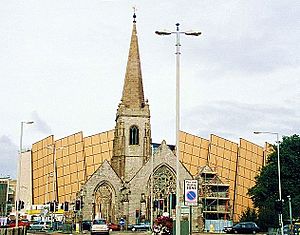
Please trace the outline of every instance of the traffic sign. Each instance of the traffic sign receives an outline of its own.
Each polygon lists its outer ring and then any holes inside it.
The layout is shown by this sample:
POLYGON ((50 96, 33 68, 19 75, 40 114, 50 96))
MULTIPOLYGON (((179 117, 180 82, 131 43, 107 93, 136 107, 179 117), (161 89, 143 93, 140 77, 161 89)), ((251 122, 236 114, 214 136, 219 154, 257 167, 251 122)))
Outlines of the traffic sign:
POLYGON ((189 206, 194 206, 198 205, 198 181, 196 180, 184 180, 184 205, 189 206))
POLYGON ((125 221, 122 217, 119 222, 120 226, 124 226, 125 225, 125 221))

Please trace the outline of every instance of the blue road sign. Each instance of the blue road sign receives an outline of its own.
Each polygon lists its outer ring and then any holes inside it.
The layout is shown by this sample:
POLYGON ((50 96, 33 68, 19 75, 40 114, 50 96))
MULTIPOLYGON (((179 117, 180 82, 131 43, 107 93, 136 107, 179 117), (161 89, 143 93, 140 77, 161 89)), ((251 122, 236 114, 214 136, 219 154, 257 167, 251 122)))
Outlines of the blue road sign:
POLYGON ((184 180, 184 205, 187 206, 196 206, 198 203, 198 181, 196 180, 184 180))

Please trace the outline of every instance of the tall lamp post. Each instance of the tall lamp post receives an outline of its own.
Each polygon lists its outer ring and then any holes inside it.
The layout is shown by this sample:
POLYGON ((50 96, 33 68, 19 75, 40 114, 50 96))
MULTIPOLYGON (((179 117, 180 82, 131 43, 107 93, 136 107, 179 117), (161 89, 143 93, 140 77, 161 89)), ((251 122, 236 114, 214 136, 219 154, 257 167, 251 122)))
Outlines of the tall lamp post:
POLYGON ((56 145, 54 144, 52 145, 46 146, 46 148, 52 151, 53 155, 53 173, 52 171, 53 178, 53 182, 52 180, 53 186, 53 201, 58 202, 57 181, 57 165, 56 158, 57 150, 62 150, 66 147, 56 147, 56 145))
MULTIPOLYGON (((278 172, 278 182, 279 200, 282 205, 282 198, 281 181, 281 177, 280 162, 279 145, 279 133, 275 132, 261 131, 255 131, 254 134, 269 134, 276 135, 277 139, 276 143, 277 145, 277 154, 278 172)), ((281 211, 278 213, 279 217, 279 223, 281 234, 282 235, 283 235, 283 222, 282 211, 281 211)))
MULTIPOLYGON (((46 148, 51 150, 53 154, 53 172, 50 172, 48 176, 52 176, 53 196, 52 195, 54 206, 54 212, 55 210, 56 206, 56 202, 57 204, 58 202, 57 180, 57 172, 56 155, 56 151, 64 149, 64 147, 56 147, 55 143, 54 145, 46 146, 46 148)), ((53 213, 52 211, 51 220, 51 227, 53 226, 54 218, 53 213)), ((50 197, 49 195, 48 201, 50 201, 50 197)), ((47 183, 47 188, 48 186, 48 181, 47 183)), ((45 203, 47 202, 45 199, 45 203)), ((48 194, 48 189, 47 192, 48 194)))
POLYGON ((291 198, 291 196, 290 195, 287 196, 289 203, 289 210, 290 224, 291 229, 293 225, 292 211, 291 198))
POLYGON ((179 152, 179 141, 180 119, 180 53, 180 35, 183 34, 190 36, 200 36, 202 32, 188 31, 180 31, 179 28, 180 23, 176 23, 176 31, 156 31, 154 32, 158 35, 162 35, 162 36, 174 34, 176 35, 176 45, 175 43, 176 49, 176 102, 176 230, 177 234, 180 234, 180 219, 181 215, 180 194, 180 182, 179 177, 180 179, 179 168, 180 161, 179 152))
POLYGON ((19 203, 20 197, 19 199, 20 185, 21 163, 21 159, 23 148, 23 128, 24 124, 32 124, 35 122, 31 121, 22 121, 21 124, 20 141, 20 146, 18 162, 17 171, 17 182, 16 199, 16 227, 18 227, 19 213, 19 203))

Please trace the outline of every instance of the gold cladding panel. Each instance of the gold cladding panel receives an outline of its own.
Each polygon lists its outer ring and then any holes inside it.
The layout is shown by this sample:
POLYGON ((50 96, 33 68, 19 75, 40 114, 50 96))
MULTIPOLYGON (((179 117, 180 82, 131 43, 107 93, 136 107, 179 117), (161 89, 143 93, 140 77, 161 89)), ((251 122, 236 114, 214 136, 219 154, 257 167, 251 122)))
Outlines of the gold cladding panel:
POLYGON ((235 180, 236 172, 236 161, 238 153, 238 144, 217 136, 211 134, 210 139, 211 146, 210 147, 210 156, 209 163, 212 168, 217 172, 223 182, 230 184, 229 192, 230 198, 230 204, 233 205, 234 193, 235 180))
POLYGON ((106 160, 110 161, 112 156, 113 140, 113 130, 101 133, 88 137, 84 138, 85 144, 88 144, 88 146, 85 146, 84 153, 85 151, 87 170, 87 178, 89 178, 94 172, 102 164, 104 160, 106 160))
POLYGON ((100 138, 98 133, 97 135, 93 135, 92 138, 92 145, 99 144, 100 142, 100 138))
POLYGON ((91 145, 92 144, 91 139, 93 138, 89 137, 85 137, 84 140, 84 144, 85 148, 91 145))
POLYGON ((235 216, 236 217, 240 216, 249 206, 253 207, 251 199, 247 194, 249 188, 253 186, 255 182, 255 177, 258 173, 259 168, 263 165, 263 148, 244 139, 240 139, 239 157, 238 166, 238 172, 237 181, 238 185, 237 190, 237 195, 235 216))
POLYGON ((48 147, 53 146, 53 136, 49 136, 37 142, 32 145, 32 178, 33 198, 33 202, 34 204, 38 203, 41 198, 43 197, 40 196, 45 194, 45 190, 46 178, 45 174, 49 174, 48 173, 53 171, 53 155, 52 151, 47 148, 48 147))
POLYGON ((90 156, 86 157, 86 165, 89 166, 93 166, 94 164, 94 157, 93 156, 90 156))
POLYGON ((179 141, 182 142, 186 142, 186 137, 187 133, 185 132, 180 131, 179 134, 179 141))
POLYGON ((100 133, 100 137, 99 135, 100 139, 100 143, 104 143, 108 142, 107 132, 100 133))
POLYGON ((180 132, 180 141, 179 146, 180 156, 180 160, 181 160, 192 175, 197 175, 199 166, 203 166, 207 164, 208 146, 208 140, 203 139, 197 136, 192 135, 188 133, 182 132, 180 132))

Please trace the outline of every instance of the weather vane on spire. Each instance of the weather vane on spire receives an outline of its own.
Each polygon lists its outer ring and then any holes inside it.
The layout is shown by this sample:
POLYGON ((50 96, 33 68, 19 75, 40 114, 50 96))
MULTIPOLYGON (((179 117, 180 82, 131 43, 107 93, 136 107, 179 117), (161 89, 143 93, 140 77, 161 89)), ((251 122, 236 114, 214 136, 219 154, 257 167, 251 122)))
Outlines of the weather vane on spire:
POLYGON ((137 9, 134 5, 133 10, 134 12, 133 17, 134 19, 133 18, 133 23, 136 23, 136 13, 137 9))

